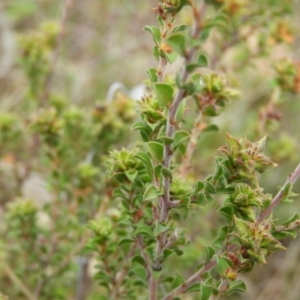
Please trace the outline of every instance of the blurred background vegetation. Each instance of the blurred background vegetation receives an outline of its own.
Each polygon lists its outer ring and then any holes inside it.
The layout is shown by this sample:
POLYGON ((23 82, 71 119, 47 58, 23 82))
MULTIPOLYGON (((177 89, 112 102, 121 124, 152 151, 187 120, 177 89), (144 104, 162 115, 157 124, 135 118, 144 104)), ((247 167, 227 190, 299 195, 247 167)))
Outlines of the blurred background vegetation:
MULTIPOLYGON (((135 107, 126 94, 119 92, 114 94, 115 98, 112 107, 106 103, 108 92, 113 83, 120 82, 129 90, 146 81, 146 68, 156 67, 156 62, 152 56, 153 40, 142 28, 156 23, 155 16, 150 9, 156 5, 156 0, 102 0, 98 1, 16 0, 0 0, 0 224, 1 236, 0 261, 0 292, 12 299, 99 299, 101 291, 96 282, 91 280, 93 260, 87 253, 81 251, 88 237, 84 224, 87 220, 101 216, 106 207, 111 192, 105 186, 105 169, 102 158, 112 149, 134 144, 137 138, 130 130, 130 125, 135 117, 135 107), (55 41, 56 34, 61 34, 59 47, 55 41)), ((275 78, 282 75, 274 70, 274 65, 280 58, 299 61, 299 20, 300 2, 286 2, 297 14, 281 15, 284 30, 278 30, 271 17, 261 25, 262 33, 270 23, 270 34, 262 37, 257 34, 229 50, 220 53, 215 69, 229 75, 241 93, 240 99, 232 103, 221 116, 214 120, 222 130, 202 135, 196 149, 190 176, 203 176, 212 172, 215 153, 225 140, 225 133, 257 139, 268 133, 267 152, 279 166, 262 177, 263 187, 274 194, 299 160, 300 141, 299 130, 299 90, 286 92, 274 101, 276 107, 270 106, 270 99, 277 97, 270 92, 275 78), (256 56, 259 37, 268 43, 268 53, 256 56), (263 118, 269 113, 274 113, 273 118, 263 118), (288 27, 297 28, 289 32, 288 27)), ((252 273, 243 276, 249 291, 232 299, 278 299, 299 300, 300 287, 297 283, 300 273, 300 238, 283 241, 288 251, 278 253, 269 258, 268 265, 256 268, 252 273)), ((182 258, 175 260, 177 268, 187 273, 192 269, 204 244, 208 244, 217 225, 210 205, 200 215, 211 222, 204 222, 195 213, 185 226, 190 227, 192 244, 182 258)), ((276 214, 281 220, 300 210, 300 203, 297 199, 292 205, 282 207, 276 214)), ((206 51, 209 55, 219 41, 217 36, 215 41, 208 43, 206 51)), ((182 21, 188 20, 189 13, 188 9, 182 13, 182 21)), ((295 191, 300 191, 299 184, 295 191)))

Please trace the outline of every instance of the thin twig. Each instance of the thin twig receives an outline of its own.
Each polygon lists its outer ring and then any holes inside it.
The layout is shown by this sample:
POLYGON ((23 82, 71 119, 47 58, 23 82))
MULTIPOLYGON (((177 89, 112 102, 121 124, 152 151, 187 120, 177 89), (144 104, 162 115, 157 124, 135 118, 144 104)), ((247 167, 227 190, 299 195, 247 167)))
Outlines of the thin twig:
MULTIPOLYGON (((176 124, 176 115, 178 108, 180 104, 185 98, 185 89, 179 89, 173 100, 172 104, 170 106, 168 113, 166 125, 166 137, 173 138, 175 132, 176 124)), ((170 187, 171 179, 168 177, 164 177, 163 182, 163 196, 160 202, 160 223, 167 223, 169 211, 172 207, 180 205, 178 201, 174 202, 170 200, 170 187)), ((162 267, 162 263, 163 251, 167 241, 166 240, 167 232, 162 232, 157 236, 157 240, 155 252, 155 257, 153 265, 156 270, 160 270, 162 267)), ((205 3, 199 10, 193 5, 193 9, 195 20, 193 27, 192 36, 196 38, 199 34, 201 30, 201 24, 203 17, 205 13, 205 3)), ((181 82, 184 83, 187 81, 189 74, 186 66, 193 61, 196 52, 199 47, 192 47, 185 55, 185 64, 181 72, 181 82)), ((168 170, 170 169, 172 152, 171 145, 165 145, 164 150, 164 168, 168 170)))
POLYGON ((187 149, 180 167, 180 175, 184 178, 186 177, 190 167, 191 159, 195 149, 199 135, 201 132, 200 122, 202 115, 203 114, 199 113, 194 123, 194 124, 193 128, 191 132, 191 136, 188 144, 187 149))
POLYGON ((150 278, 152 272, 151 265, 151 261, 147 254, 144 250, 144 245, 142 240, 140 236, 138 236, 137 241, 141 251, 141 254, 146 264, 146 270, 148 278, 150 278))
MULTIPOLYGON (((38 298, 41 292, 48 282, 54 278, 64 270, 65 270, 67 266, 71 263, 74 258, 74 257, 83 247, 85 245, 88 238, 86 235, 75 248, 74 251, 71 252, 60 265, 51 275, 51 277, 45 277, 40 280, 35 289, 35 297, 37 297, 38 298)), ((46 264, 44 266, 44 270, 46 267, 50 262, 47 260, 46 264)), ((51 251, 50 255, 52 256, 53 253, 51 251)))
MULTIPOLYGON (((199 127, 200 120, 201 116, 201 114, 199 114, 199 115, 195 122, 191 133, 191 137, 184 157, 180 168, 180 173, 183 178, 185 178, 190 167, 190 164, 193 153, 197 144, 197 140, 201 131, 199 127)), ((253 27, 248 33, 243 36, 239 36, 237 31, 233 34, 233 38, 226 43, 221 47, 220 51, 222 55, 221 57, 216 54, 215 54, 211 60, 211 69, 215 69, 218 64, 221 60, 221 59, 224 55, 224 51, 225 52, 242 40, 244 40, 250 36, 254 31, 255 31, 253 27)), ((242 21, 246 21, 249 17, 247 15, 242 21)))
POLYGON ((132 248, 128 253, 123 261, 123 262, 119 269, 122 270, 116 274, 113 286, 112 294, 111 295, 112 299, 118 299, 119 296, 121 291, 120 290, 121 284, 122 286, 123 281, 126 276, 128 272, 128 268, 126 268, 126 266, 128 263, 130 259, 134 254, 134 248, 132 248))
POLYGON ((46 78, 43 93, 40 99, 40 102, 43 106, 47 100, 49 96, 51 85, 53 80, 53 76, 55 71, 59 56, 60 51, 64 36, 65 30, 66 25, 69 13, 73 4, 73 0, 65 0, 60 25, 60 31, 57 37, 55 48, 54 48, 52 60, 49 71, 46 78))
POLYGON ((5 272, 11 280, 21 291, 27 298, 29 300, 38 300, 31 292, 28 288, 14 272, 11 268, 8 263, 7 263, 3 260, 1 263, 4 267, 5 272))
POLYGON ((298 218, 297 220, 288 225, 284 225, 276 226, 275 231, 276 232, 278 232, 288 230, 294 230, 298 228, 299 228, 300 224, 300 220, 298 218))
POLYGON ((154 276, 151 265, 151 261, 149 257, 145 251, 144 248, 143 240, 142 240, 141 236, 138 236, 137 241, 139 247, 141 251, 141 254, 145 262, 146 266, 146 271, 148 280, 149 288, 149 300, 157 300, 157 294, 158 282, 156 278, 154 278, 154 276))
POLYGON ((153 271, 151 265, 151 261, 147 254, 145 253, 144 249, 144 245, 142 240, 140 236, 138 238, 138 244, 141 250, 141 253, 146 265, 146 269, 149 287, 149 300, 157 300, 158 281, 154 276, 153 271))
POLYGON ((300 175, 300 163, 296 168, 291 175, 289 175, 285 183, 273 199, 271 203, 265 210, 261 212, 256 222, 259 223, 263 222, 280 203, 282 199, 286 196, 284 191, 289 184, 293 185, 296 182, 300 175))
MULTIPOLYGON (((175 120, 176 113, 180 104, 183 100, 185 96, 185 92, 183 89, 179 89, 169 109, 167 120, 166 136, 172 139, 174 134, 176 125, 176 118, 175 120)), ((168 216, 169 206, 171 202, 170 199, 170 178, 165 176, 163 184, 164 188, 163 206, 161 209, 161 217, 160 219, 162 223, 166 223, 168 216)), ((188 71, 186 65, 192 62, 196 51, 198 47, 194 47, 186 54, 185 61, 185 66, 182 71, 181 78, 182 83, 185 83, 188 78, 188 71)), ((194 8, 195 12, 194 13, 197 17, 196 22, 195 22, 192 35, 197 37, 201 29, 200 25, 205 12, 205 4, 200 11, 196 11, 196 8, 194 8)), ((170 165, 172 153, 171 145, 166 145, 164 151, 164 168, 170 170, 170 165)))
POLYGON ((218 289, 218 294, 214 295, 211 296, 210 300, 217 300, 228 290, 229 286, 228 279, 223 278, 220 285, 218 289))
POLYGON ((150 297, 149 300, 157 300, 157 296, 158 284, 158 280, 152 276, 151 276, 149 280, 150 297))
POLYGON ((184 293, 189 287, 196 283, 200 281, 203 275, 210 270, 216 265, 216 261, 217 260, 213 259, 210 261, 205 265, 198 271, 189 278, 179 286, 161 299, 164 300, 171 300, 177 296, 184 293))

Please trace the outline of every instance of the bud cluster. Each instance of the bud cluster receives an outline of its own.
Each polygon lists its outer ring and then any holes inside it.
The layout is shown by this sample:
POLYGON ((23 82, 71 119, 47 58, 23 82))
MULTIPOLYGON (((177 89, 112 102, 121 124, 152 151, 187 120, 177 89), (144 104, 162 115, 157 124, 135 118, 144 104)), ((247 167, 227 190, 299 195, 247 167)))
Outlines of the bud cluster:
POLYGON ((227 134, 228 140, 228 146, 224 146, 220 148, 220 151, 226 154, 228 158, 226 165, 231 175, 229 182, 237 181, 246 182, 253 187, 258 187, 258 175, 277 165, 273 163, 273 162, 262 153, 265 147, 266 137, 257 142, 252 143, 246 139, 242 139, 238 140, 231 136, 227 134))
POLYGON ((281 88, 281 90, 285 92, 289 92, 293 94, 298 94, 300 91, 300 67, 299 63, 296 63, 286 59, 281 59, 274 64, 274 68, 276 72, 276 81, 277 85, 281 88))
POLYGON ((224 75, 217 73, 208 73, 200 76, 200 90, 197 96, 198 100, 198 104, 201 111, 203 111, 204 115, 210 116, 214 116, 218 115, 223 107, 233 98, 239 96, 239 92, 234 89, 229 87, 228 80, 224 75))
MULTIPOLYGON (((256 263, 266 263, 266 257, 270 255, 275 251, 285 249, 277 239, 284 237, 287 231, 291 231, 291 235, 293 234, 294 226, 300 226, 295 218, 287 222, 287 226, 279 227, 274 226, 275 221, 271 215, 266 219, 262 221, 257 221, 259 216, 271 203, 272 199, 272 195, 264 193, 262 188, 259 187, 258 175, 275 166, 263 153, 265 146, 265 137, 257 142, 253 143, 245 139, 238 140, 229 135, 227 137, 227 145, 219 149, 228 156, 225 160, 217 159, 218 170, 222 170, 223 178, 223 186, 229 194, 222 207, 219 211, 225 218, 229 226, 224 226, 214 244, 217 247, 224 247, 227 258, 232 262, 226 271, 225 276, 230 280, 235 280, 238 272, 249 272, 256 263)), ((285 193, 285 198, 294 196, 287 187, 285 193)), ((217 171, 217 173, 214 178, 219 179, 220 175, 216 176, 221 171, 217 171)))

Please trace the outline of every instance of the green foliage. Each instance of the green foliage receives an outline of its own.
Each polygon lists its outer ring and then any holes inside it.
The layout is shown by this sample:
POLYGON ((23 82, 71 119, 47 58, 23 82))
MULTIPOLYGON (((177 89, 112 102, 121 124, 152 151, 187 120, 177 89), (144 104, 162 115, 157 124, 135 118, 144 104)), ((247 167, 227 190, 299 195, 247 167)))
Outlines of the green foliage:
MULTIPOLYGON (((265 265, 269 256, 279 250, 285 249, 280 240, 287 237, 296 237, 300 222, 298 213, 283 222, 274 217, 272 212, 280 203, 290 203, 296 195, 292 191, 293 185, 299 174, 294 172, 275 196, 265 192, 260 180, 261 176, 283 160, 295 155, 296 142, 280 128, 281 110, 287 100, 294 99, 299 95, 299 64, 285 59, 273 59, 269 54, 276 45, 290 46, 294 38, 294 30, 289 19, 292 15, 291 1, 272 1, 208 0, 203 2, 194 0, 158 0, 153 12, 157 15, 157 26, 145 26, 149 39, 154 42, 153 56, 158 62, 157 68, 148 68, 147 88, 142 98, 135 102, 120 93, 116 95, 111 103, 100 101, 88 107, 69 99, 68 86, 61 90, 52 84, 56 63, 64 26, 55 22, 44 22, 38 29, 18 35, 20 54, 18 65, 27 80, 21 103, 0 113, 0 173, 8 178, 0 183, 4 193, 1 197, 4 223, 0 223, 0 231, 3 238, 0 255, 6 261, 0 269, 0 290, 11 299, 74 299, 74 287, 77 282, 80 295, 81 283, 86 280, 86 299, 179 299, 187 294, 196 299, 212 299, 220 296, 231 297, 247 289, 239 274, 252 271, 255 265, 265 265), (219 148, 220 156, 215 155, 217 146, 215 131, 224 138, 225 109, 230 111, 230 121, 234 123, 244 118, 230 108, 230 103, 239 99, 246 102, 251 96, 251 87, 244 91, 243 86, 248 84, 246 73, 251 66, 254 77, 259 75, 260 62, 259 58, 273 66, 273 73, 268 76, 264 100, 269 101, 260 111, 246 132, 249 137, 236 138, 227 133, 226 145, 219 148), (43 190, 48 196, 47 200, 25 195, 24 186, 35 173, 43 183, 43 190), (82 261, 94 262, 93 283, 88 280, 92 276, 82 261), (137 132, 141 135, 133 142, 128 135, 137 132), (180 71, 168 67, 175 63, 182 66, 180 71), (268 132, 270 146, 264 154, 268 132), (213 165, 206 152, 216 161, 213 165), (225 55, 230 49, 232 58, 225 55)), ((30 15, 34 9, 31 5, 25 15, 30 15)), ((10 14, 18 16, 18 12, 12 9, 10 14)), ((101 70, 101 76, 105 78, 106 72, 101 70)))
POLYGON ((45 85, 45 81, 50 68, 51 59, 51 55, 56 43, 57 35, 59 31, 59 27, 57 23, 53 22, 47 22, 42 24, 40 30, 34 32, 29 35, 24 35, 19 37, 21 50, 22 50, 21 63, 27 78, 29 82, 29 98, 35 99, 40 96, 43 90, 45 85))
MULTIPOLYGON (((107 103, 99 103, 90 108, 76 104, 69 104, 65 96, 54 94, 47 82, 53 74, 53 54, 56 49, 56 43, 60 28, 56 22, 47 22, 34 32, 19 35, 19 44, 21 51, 20 64, 28 83, 22 102, 15 108, 8 112, 0 112, 0 123, 1 163, 7 163, 9 168, 2 185, 11 184, 9 192, 4 189, 0 200, 5 208, 4 215, 5 225, 1 225, 1 234, 4 244, 1 248, 1 254, 5 259, 6 267, 1 268, 0 281, 7 282, 6 286, 1 285, 1 291, 11 299, 24 299, 28 297, 42 299, 67 299, 70 295, 70 285, 76 286, 78 267, 76 257, 82 254, 89 235, 89 229, 85 227, 86 222, 97 214, 99 202, 105 199, 106 190, 103 158, 112 149, 123 143, 136 113, 134 103, 123 95, 117 95, 113 107, 107 103), (32 174, 36 174, 43 186, 32 198, 24 195, 24 189, 32 174)), ((118 218, 118 211, 111 211, 110 215, 100 221, 91 221, 89 226, 102 238, 109 234, 109 229, 118 218)), ((128 178, 132 178, 132 174, 128 173, 128 178)))
MULTIPOLYGON (((112 199, 120 209, 121 218, 114 231, 106 241, 108 249, 114 245, 118 239, 125 242, 128 249, 133 249, 130 271, 131 281, 142 280, 143 293, 149 294, 149 299, 171 299, 184 293, 194 292, 202 299, 210 299, 211 296, 245 291, 247 286, 238 278, 238 273, 251 271, 256 263, 265 265, 267 257, 277 250, 285 249, 278 239, 288 234, 293 235, 299 223, 298 215, 281 225, 276 225, 276 220, 270 215, 265 215, 265 211, 274 206, 273 196, 265 193, 259 182, 260 175, 277 165, 263 153, 266 142, 265 137, 254 143, 245 138, 237 139, 227 133, 227 145, 219 149, 226 157, 216 157, 216 172, 201 180, 186 180, 186 168, 180 167, 180 161, 185 161, 190 155, 199 133, 219 129, 216 125, 196 122, 193 128, 188 128, 184 121, 186 108, 191 100, 195 101, 197 113, 207 120, 221 114, 230 101, 241 94, 231 86, 228 76, 212 70, 201 70, 210 66, 210 60, 201 48, 212 30, 218 30, 221 36, 230 36, 232 30, 238 30, 238 19, 249 5, 245 2, 225 1, 222 12, 217 11, 214 17, 205 19, 201 11, 191 2, 185 2, 192 6, 196 32, 191 32, 188 26, 175 25, 176 15, 181 10, 183 2, 177 1, 158 1, 158 6, 152 10, 158 15, 159 27, 146 26, 145 30, 151 32, 155 45, 154 57, 158 60, 158 68, 147 70, 151 84, 149 90, 139 102, 140 120, 133 125, 133 129, 139 131, 143 141, 136 151, 112 151, 109 162, 110 175, 116 186, 112 199), (186 280, 180 275, 172 275, 168 270, 172 253, 181 255, 188 235, 183 231, 184 225, 180 220, 186 220, 195 212, 197 206, 206 206, 220 196, 227 197, 217 211, 224 217, 225 225, 220 230, 211 246, 205 247, 206 255, 204 262, 192 276, 186 280), (169 55, 175 52, 184 59, 183 70, 174 76, 166 76, 164 66, 172 61, 169 55), (162 292, 157 288, 163 285, 162 292), (230 21, 229 16, 235 17, 230 21)), ((295 71, 291 66, 274 65, 278 75, 276 88, 292 90, 295 86, 295 71)), ((289 184, 281 191, 281 200, 285 201, 292 196, 291 189, 293 185, 289 184)), ((124 278, 123 285, 124 300, 131 293, 131 287, 124 278)), ((111 269, 105 276, 98 273, 97 277, 100 281, 109 276, 114 276, 111 269)), ((107 252, 100 254, 112 264, 111 253, 107 252)), ((107 296, 115 294, 113 286, 107 285, 107 296)), ((128 258, 124 252, 121 259, 126 262, 128 258)), ((212 4, 221 7, 223 0, 212 4)), ((252 10, 253 15, 259 15, 259 11, 252 10)), ((133 298, 138 299, 139 291, 133 298)), ((97 235, 97 231, 94 227, 93 232, 97 235)))

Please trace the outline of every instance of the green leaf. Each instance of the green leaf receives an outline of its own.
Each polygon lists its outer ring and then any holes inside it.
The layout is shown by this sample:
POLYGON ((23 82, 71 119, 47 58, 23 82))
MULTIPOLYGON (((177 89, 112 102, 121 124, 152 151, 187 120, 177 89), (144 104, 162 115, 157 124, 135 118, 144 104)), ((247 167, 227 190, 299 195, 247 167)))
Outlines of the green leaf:
POLYGON ((138 171, 136 170, 127 170, 129 171, 125 171, 126 176, 131 182, 135 182, 134 181, 138 173, 138 171))
POLYGON ((183 119, 186 106, 185 100, 181 101, 181 102, 177 110, 176 114, 175 119, 177 122, 181 122, 183 119))
POLYGON ((186 68, 187 72, 191 73, 192 72, 198 68, 200 67, 202 66, 200 66, 196 63, 191 63, 187 65, 186 68))
POLYGON ((156 223, 155 234, 157 237, 160 233, 168 231, 170 228, 170 227, 160 223, 160 222, 157 221, 156 223))
POLYGON ((151 170, 153 169, 152 163, 150 157, 147 153, 143 152, 139 152, 134 156, 137 158, 143 161, 147 167, 148 168, 151 170))
POLYGON ((209 61, 207 56, 205 54, 201 53, 198 58, 197 60, 197 64, 201 67, 207 67, 209 65, 209 61))
POLYGON ((194 201, 192 203, 197 205, 204 206, 208 204, 209 202, 205 194, 201 192, 202 193, 198 193, 196 196, 196 200, 192 200, 194 201))
POLYGON ((200 283, 196 283, 192 285, 187 289, 186 289, 185 293, 198 292, 200 292, 201 288, 200 283))
MULTIPOLYGON (((217 182, 218 188, 222 188, 226 189, 227 187, 227 182, 226 178, 223 174, 218 178, 217 182)), ((228 192, 233 191, 235 190, 231 188, 231 189, 228 190, 228 192)))
POLYGON ((125 199, 126 201, 127 197, 126 196, 120 188, 116 188, 113 192, 113 197, 115 198, 120 197, 121 199, 125 199))
POLYGON ((211 30, 211 28, 209 27, 205 28, 204 28, 201 30, 200 37, 199 39, 203 42, 205 42, 208 38, 210 34, 211 30))
POLYGON ((162 142, 163 142, 164 145, 169 145, 173 143, 174 141, 174 139, 166 136, 161 136, 156 139, 162 142))
POLYGON ((157 74, 156 70, 152 68, 149 68, 147 71, 149 78, 152 84, 153 83, 154 83, 158 81, 157 74))
POLYGON ((243 220, 234 216, 233 218, 236 231, 239 236, 239 237, 243 238, 247 238, 247 237, 252 235, 252 231, 251 227, 253 226, 253 223, 248 221, 243 220))
POLYGON ((149 246, 145 248, 144 247, 145 254, 146 252, 148 256, 153 260, 154 258, 154 251, 155 253, 154 247, 155 246, 151 245, 149 246))
POLYGON ((224 171, 222 167, 219 165, 221 164, 217 164, 217 170, 214 176, 214 181, 217 181, 219 178, 223 176, 224 171))
POLYGON ((210 194, 210 193, 214 194, 216 190, 215 186, 213 185, 208 181, 207 182, 206 180, 204 189, 206 193, 210 194))
POLYGON ((218 113, 215 107, 211 105, 207 107, 204 112, 206 116, 208 116, 213 117, 218 115, 218 113))
POLYGON ((289 236, 293 238, 294 240, 297 236, 297 231, 295 230, 282 230, 284 231, 274 232, 273 231, 272 236, 277 239, 282 239, 286 237, 287 236, 289 236))
POLYGON ((141 130, 140 133, 141 136, 143 141, 146 142, 148 142, 150 139, 149 131, 145 130, 141 130))
MULTIPOLYGON (((132 282, 133 286, 141 287, 146 288, 147 288, 148 285, 146 284, 148 283, 142 280, 133 280, 132 282)), ((106 296, 104 300, 107 300, 107 298, 106 296)))
POLYGON ((184 56, 185 50, 185 37, 183 33, 182 32, 178 32, 170 36, 167 40, 167 42, 173 49, 175 51, 180 55, 184 56))
POLYGON ((206 280, 205 286, 210 289, 212 294, 217 295, 219 294, 219 290, 213 285, 215 285, 214 280, 213 278, 208 275, 208 278, 210 278, 206 280))
POLYGON ((131 260, 132 263, 136 262, 142 265, 143 266, 145 266, 145 262, 143 258, 143 257, 140 256, 140 255, 136 255, 132 257, 131 260))
POLYGON ((214 255, 215 253, 214 249, 211 247, 209 246, 205 248, 206 255, 205 258, 205 264, 207 264, 211 259, 214 255))
MULTIPOLYGON (((98 271, 96 275, 93 277, 98 280, 98 284, 107 288, 108 290, 109 288, 109 284, 111 280, 110 275, 109 277, 107 273, 102 271, 98 271)), ((100 298, 102 300, 104 299, 102 297, 102 299, 100 298)))
POLYGON ((224 248, 224 240, 221 238, 219 237, 215 239, 212 244, 213 247, 218 248, 223 250, 224 248))
POLYGON ((118 225, 120 225, 124 227, 125 226, 132 226, 132 220, 127 218, 123 218, 119 220, 118 225))
POLYGON ((145 207, 147 208, 143 208, 143 215, 144 215, 146 219, 151 219, 152 217, 152 207, 145 207))
POLYGON ((161 283, 171 283, 174 279, 174 277, 166 275, 166 277, 161 277, 160 282, 161 283))
POLYGON ((202 53, 201 53, 198 58, 196 62, 194 63, 188 64, 186 67, 188 72, 191 72, 198 68, 205 67, 206 67, 210 64, 209 63, 207 56, 202 53))
POLYGON ((164 261, 169 257, 175 254, 175 251, 171 249, 164 249, 163 254, 163 259, 164 261))
POLYGON ((283 197, 288 197, 291 191, 293 186, 292 185, 291 183, 288 183, 284 188, 282 192, 283 193, 283 197))
POLYGON ((224 257, 216 256, 215 255, 216 260, 217 270, 220 275, 224 275, 223 274, 227 268, 231 266, 231 264, 230 260, 224 257))
POLYGON ((224 15, 220 15, 218 16, 217 16, 210 21, 209 24, 210 27, 217 27, 221 29, 227 29, 229 22, 228 17, 224 15))
POLYGON ((183 277, 179 274, 175 274, 177 275, 175 276, 171 285, 171 290, 172 290, 176 288, 181 285, 184 281, 183 277))
POLYGON ((125 244, 129 244, 128 243, 130 244, 134 242, 134 240, 129 238, 124 238, 120 240, 119 239, 118 245, 121 246, 125 244))
POLYGON ((292 237, 294 240, 296 238, 298 233, 297 230, 289 230, 285 231, 286 235, 292 237))
POLYGON ((165 168, 162 168, 162 173, 165 178, 172 178, 172 172, 169 170, 165 168))
POLYGON ((144 129, 146 127, 144 123, 140 122, 135 122, 132 127, 132 130, 137 130, 144 129))
POLYGON ((197 181, 195 190, 197 191, 195 192, 198 192, 202 190, 203 190, 204 186, 205 186, 204 182, 200 181, 197 181))
POLYGON ((159 46, 154 46, 153 51, 152 50, 153 55, 156 60, 159 60, 160 54, 158 47, 159 46))
POLYGON ((296 213, 295 212, 294 216, 289 219, 282 224, 282 225, 286 226, 289 225, 295 221, 299 219, 299 215, 296 213))
POLYGON ((178 54, 174 51, 170 53, 168 53, 164 51, 164 55, 165 55, 169 63, 171 64, 175 62, 177 60, 178 54))
POLYGON ((170 212, 176 214, 180 217, 180 219, 184 220, 188 218, 190 213, 190 209, 188 207, 180 206, 179 207, 173 208, 172 208, 170 212))
POLYGON ((160 44, 161 40, 161 34, 159 28, 155 26, 145 26, 144 29, 145 30, 151 33, 154 41, 157 45, 160 44))
POLYGON ((162 168, 163 168, 162 164, 158 164, 155 168, 154 173, 156 178, 159 178, 161 176, 162 172, 162 168))
POLYGON ((153 230, 150 226, 144 225, 139 225, 134 232, 134 235, 148 235, 152 237, 154 236, 154 234, 153 230))
POLYGON ((184 31, 189 29, 189 26, 187 25, 181 24, 183 25, 179 25, 179 26, 174 28, 173 33, 184 31))
POLYGON ((156 161, 161 162, 163 160, 164 156, 164 147, 161 143, 155 142, 148 142, 147 144, 148 150, 152 158, 156 161))
POLYGON ((278 240, 283 239, 287 236, 286 232, 285 231, 281 231, 279 232, 272 232, 272 236, 276 239, 278 240))
POLYGON ((143 201, 149 201, 157 199, 161 196, 161 192, 153 185, 149 185, 146 189, 143 196, 143 201))
POLYGON ((156 94, 159 106, 162 107, 168 106, 172 102, 173 98, 173 94, 174 92, 173 88, 170 84, 162 83, 154 83, 153 86, 154 90, 156 94))
MULTIPOLYGON (((99 246, 91 241, 85 245, 84 250, 89 251, 93 251, 97 252, 99 248, 99 246)), ((40 252, 41 250, 43 254, 46 254, 48 250, 46 247, 42 246, 39 247, 40 252)))
POLYGON ((228 290, 226 292, 227 295, 232 293, 235 292, 246 292, 247 289, 245 283, 241 280, 238 280, 234 281, 230 281, 230 286, 228 290))
POLYGON ((209 300, 211 295, 211 290, 208 286, 202 285, 201 286, 201 293, 200 300, 209 300))
POLYGON ((230 206, 223 206, 223 207, 219 209, 220 214, 222 214, 225 218, 227 221, 228 222, 230 223, 233 217, 234 212, 232 207, 230 206))
POLYGON ((187 82, 181 85, 180 86, 179 88, 185 91, 185 95, 186 97, 192 95, 194 95, 198 90, 198 85, 194 83, 196 82, 191 81, 187 81, 187 82))
POLYGON ((138 264, 133 264, 133 265, 130 270, 130 272, 132 272, 141 278, 141 279, 146 280, 147 280, 147 275, 145 267, 142 267, 138 264))
POLYGON ((258 141, 254 143, 256 149, 257 146, 257 153, 260 153, 264 151, 265 149, 266 143, 266 139, 267 137, 266 136, 264 137, 258 141))
POLYGON ((210 194, 206 194, 207 203, 209 204, 210 203, 214 201, 214 199, 210 194))
POLYGON ((223 249, 224 247, 223 245, 226 239, 227 239, 228 233, 228 228, 230 227, 226 226, 224 226, 219 229, 218 238, 214 241, 212 246, 215 247, 223 249))
POLYGON ((190 138, 190 134, 186 131, 180 130, 178 131, 176 131, 174 135, 174 142, 172 146, 173 146, 173 150, 175 151, 178 147, 180 145, 186 140, 189 138, 190 138))
POLYGON ((219 127, 217 125, 213 124, 206 126, 202 131, 202 132, 217 131, 219 130, 219 127))
POLYGON ((180 0, 180 4, 178 9, 181 10, 184 6, 188 5, 186 6, 191 6, 191 2, 187 0, 180 0))
POLYGON ((295 201, 293 199, 289 198, 285 198, 283 197, 281 201, 281 203, 292 203, 295 201))

